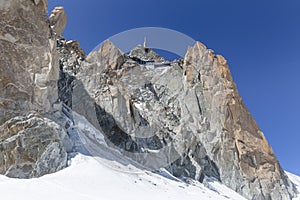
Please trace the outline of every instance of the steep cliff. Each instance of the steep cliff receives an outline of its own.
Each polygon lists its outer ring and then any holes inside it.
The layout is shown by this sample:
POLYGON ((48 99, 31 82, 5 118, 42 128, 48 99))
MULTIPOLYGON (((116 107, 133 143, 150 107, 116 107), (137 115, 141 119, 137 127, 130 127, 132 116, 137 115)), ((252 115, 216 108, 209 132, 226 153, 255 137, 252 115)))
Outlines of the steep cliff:
POLYGON ((75 101, 80 103, 75 108, 89 119, 92 113, 97 117, 98 123, 91 119, 106 134, 108 143, 149 169, 157 169, 165 166, 172 174, 182 178, 191 178, 202 182, 207 177, 212 177, 220 181, 249 199, 291 199, 295 192, 292 184, 283 171, 271 148, 249 112, 243 102, 232 79, 226 60, 221 55, 216 55, 199 42, 189 48, 184 59, 167 63, 151 50, 139 46, 127 56, 110 42, 106 40, 97 52, 92 52, 87 58, 77 76, 77 84, 81 86, 76 89, 75 101), (155 57, 155 62, 145 63, 140 60, 153 60, 155 57), (83 101, 91 102, 82 109, 83 101), (78 94, 85 94, 88 98, 83 98, 78 94))
POLYGON ((43 0, 8 0, 0 2, 0 15, 1 19, 0 24, 0 99, 0 173, 13 177, 25 178, 36 177, 59 170, 65 167, 67 163, 67 153, 63 143, 64 139, 68 138, 65 130, 52 120, 46 118, 46 116, 57 120, 60 116, 60 105, 58 102, 58 94, 57 81, 59 77, 59 70, 58 63, 59 59, 56 47, 56 39, 55 34, 50 27, 49 21, 47 17, 47 1, 43 0))
MULTIPOLYGON (((77 41, 66 41, 61 35, 66 24, 66 15, 62 7, 55 8, 48 20, 46 14, 47 0, 7 0, 0 2, 1 27, 0 32, 0 146, 0 173, 11 177, 26 178, 38 177, 48 173, 56 172, 67 165, 67 153, 73 150, 66 130, 72 121, 71 109, 82 115, 105 135, 106 143, 128 157, 138 162, 144 169, 153 170, 165 168, 174 175, 187 181, 191 179, 204 182, 210 177, 220 181, 249 199, 258 200, 275 199, 283 200, 292 198, 295 194, 295 188, 283 171, 270 146, 243 102, 232 79, 226 60, 221 55, 216 55, 199 42, 188 49, 185 58, 169 62, 162 58, 151 49, 138 46, 127 55, 107 40, 97 51, 91 52, 86 58, 77 41), (70 119, 62 119, 62 112, 70 119)), ((87 143, 85 147, 93 153, 87 143)))

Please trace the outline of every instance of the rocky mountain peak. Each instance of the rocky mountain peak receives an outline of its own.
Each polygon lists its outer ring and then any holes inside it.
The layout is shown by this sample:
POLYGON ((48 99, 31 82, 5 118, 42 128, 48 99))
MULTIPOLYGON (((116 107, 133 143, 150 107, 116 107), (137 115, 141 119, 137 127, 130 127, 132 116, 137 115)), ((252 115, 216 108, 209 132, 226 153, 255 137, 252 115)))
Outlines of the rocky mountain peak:
MULTIPOLYGON (((67 128, 73 123, 72 110, 81 114, 103 134, 107 144, 149 170, 164 168, 175 176, 185 180, 193 180, 204 182, 207 176, 221 182, 249 199, 258 200, 289 200, 296 194, 295 188, 285 174, 263 134, 243 102, 232 79, 228 65, 225 58, 208 49, 200 42, 189 48, 183 62, 167 62, 151 49, 139 45, 126 55, 111 42, 106 40, 98 50, 90 53, 87 58, 77 42, 64 40, 61 35, 66 23, 66 15, 61 7, 55 8, 49 20, 45 19, 45 7, 40 0, 7 0, 0 3, 1 28, 0 33, 0 151, 0 173, 13 177, 26 178, 38 177, 64 168, 67 164, 67 156, 76 151, 74 141, 70 139, 72 131, 67 128)), ((93 142, 97 145, 97 136, 93 142)))
POLYGON ((200 42, 195 42, 197 43, 193 46, 188 48, 186 55, 185 55, 183 68, 185 72, 187 80, 189 83, 193 83, 199 81, 201 77, 202 74, 206 71, 210 71, 211 74, 212 70, 215 74, 213 74, 226 82, 222 82, 228 87, 234 87, 235 84, 232 80, 231 74, 227 64, 227 60, 221 55, 215 55, 213 50, 209 49, 207 49, 205 45, 200 42))
POLYGON ((124 61, 124 53, 114 45, 111 41, 107 40, 103 42, 103 43, 98 50, 92 52, 88 55, 86 61, 92 63, 96 62, 100 62, 102 63, 98 65, 102 68, 100 70, 114 70, 119 69, 124 61), (106 67, 104 68, 101 67, 105 67, 104 66, 106 67))
MULTIPOLYGON (((97 118, 100 128, 107 137, 107 142, 119 147, 124 154, 143 163, 148 167, 152 166, 164 166, 173 174, 178 177, 188 177, 202 182, 206 176, 217 179, 249 199, 289 199, 294 193, 294 187, 282 170, 272 150, 242 100, 232 79, 226 59, 220 55, 215 55, 213 51, 208 49, 202 43, 198 42, 188 49, 182 66, 175 62, 148 69, 144 62, 135 62, 134 66, 127 61, 133 58, 124 58, 118 50, 111 44, 105 44, 100 48, 102 53, 91 53, 90 58, 97 56, 93 62, 83 65, 86 69, 78 78, 86 87, 87 91, 95 101, 97 118), (102 74, 92 73, 96 69, 110 69, 116 59, 122 57, 122 62, 118 62, 118 68, 115 67, 116 71, 104 70, 102 74), (150 151, 152 156, 141 154, 132 156, 130 152, 141 153, 142 149, 150 151), (163 158, 172 162, 167 164, 162 162, 163 158), (149 138, 143 139, 146 133, 151 133, 149 138), (104 49, 112 49, 108 54, 104 49), (87 75, 89 79, 87 83, 86 79, 87 75), (168 149, 171 145, 172 151, 168 149)), ((139 46, 130 52, 130 56, 141 59, 159 59, 157 53, 147 52, 143 46, 139 46)))
POLYGON ((132 50, 131 51, 129 55, 133 57, 135 57, 142 60, 143 61, 151 61, 155 62, 164 61, 164 58, 163 58, 152 49, 147 47, 141 46, 143 45, 138 45, 132 50))

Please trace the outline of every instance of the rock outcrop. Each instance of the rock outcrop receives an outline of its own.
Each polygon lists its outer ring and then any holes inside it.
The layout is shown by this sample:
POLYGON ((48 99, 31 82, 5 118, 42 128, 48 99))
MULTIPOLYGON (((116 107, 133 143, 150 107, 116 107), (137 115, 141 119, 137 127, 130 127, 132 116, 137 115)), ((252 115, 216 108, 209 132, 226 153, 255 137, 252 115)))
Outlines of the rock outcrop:
POLYGON ((283 171, 271 148, 253 118, 244 104, 239 94, 233 81, 225 58, 219 55, 214 55, 213 51, 207 50, 205 46, 198 42, 195 46, 189 49, 186 55, 183 69, 189 90, 195 91, 196 98, 198 102, 199 110, 202 117, 205 118, 209 126, 205 131, 199 134, 199 138, 202 142, 208 154, 213 160, 219 168, 220 178, 224 184, 232 188, 249 199, 290 199, 294 193, 294 189, 292 184, 283 171))
MULTIPOLYGON (((90 54, 82 65, 82 69, 76 76, 79 89, 76 94, 84 93, 90 103, 81 114, 85 115, 88 120, 91 113, 95 112, 100 128, 106 135, 107 143, 118 148, 126 155, 142 164, 147 168, 153 169, 165 166, 173 174, 182 178, 190 178, 202 181, 207 177, 212 177, 220 181, 249 199, 257 200, 274 199, 291 199, 295 192, 292 184, 283 171, 271 148, 243 102, 232 79, 226 60, 221 55, 216 55, 199 42, 188 50, 184 60, 174 61, 169 65, 163 65, 164 60, 159 58, 150 50, 139 46, 127 56, 110 42, 106 40, 99 50, 90 54), (157 67, 150 67, 137 61, 154 59, 163 63, 157 67)), ((93 124, 97 123, 92 118, 93 124)), ((76 102, 80 101, 78 96, 76 102)), ((79 107, 85 104, 81 103, 79 107)))
MULTIPOLYGON (((56 38, 47 18, 47 0, 7 0, 0 2, 0 27, 0 96, 0 173, 11 177, 28 178, 36 177, 59 170, 66 166, 66 151, 63 141, 68 138, 64 130, 56 123, 46 118, 58 119, 60 116, 61 105, 58 101, 58 94, 57 81, 59 78, 59 58, 56 46, 56 38), (29 112, 38 113, 39 116, 28 115, 29 112)), ((62 27, 58 30, 61 31, 62 27)))
POLYGON ((72 97, 73 89, 74 85, 73 82, 76 78, 75 77, 76 75, 79 71, 82 61, 84 61, 86 56, 84 52, 80 47, 78 42, 76 41, 71 40, 69 41, 65 39, 61 38, 57 40, 57 48, 59 55, 59 63, 60 73, 58 83, 58 92, 59 100, 63 103, 70 108, 72 108, 72 97))
POLYGON ((50 24, 51 27, 58 36, 62 36, 62 32, 64 31, 67 21, 67 16, 65 12, 63 7, 56 7, 52 12, 49 18, 50 24))
POLYGON ((176 176, 185 179, 195 179, 203 183, 208 176, 220 181, 249 199, 258 200, 289 200, 295 195, 294 186, 286 176, 267 141, 244 104, 233 81, 225 58, 208 49, 199 42, 189 48, 184 59, 168 62, 150 49, 139 46, 126 55, 108 41, 104 42, 98 51, 90 53, 87 58, 77 42, 64 40, 61 35, 66 24, 66 15, 62 7, 55 8, 48 21, 46 17, 47 0, 7 0, 0 2, 0 50, 0 173, 11 177, 26 178, 38 177, 48 173, 55 172, 65 167, 67 162, 67 153, 71 150, 69 137, 61 123, 61 104, 66 109, 72 109, 87 118, 93 125, 104 133, 107 144, 118 149, 125 155, 138 162, 147 169, 157 169, 164 167, 176 176))
POLYGON ((57 81, 59 76, 58 61, 58 56, 56 50, 56 39, 52 36, 46 16, 45 4, 41 2, 35 5, 33 1, 18 0, 16 1, 11 0, 4 3, 1 2, 0 43, 0 92, 0 124, 20 113, 25 113, 31 110, 37 110, 43 113, 54 112, 54 105, 57 100, 57 81))
POLYGON ((24 117, 15 117, 9 120, 0 126, 0 173, 10 177, 19 178, 31 178, 40 176, 58 171, 66 167, 67 161, 67 151, 66 147, 69 139, 64 129, 52 120, 43 117, 37 114, 32 113, 24 117))

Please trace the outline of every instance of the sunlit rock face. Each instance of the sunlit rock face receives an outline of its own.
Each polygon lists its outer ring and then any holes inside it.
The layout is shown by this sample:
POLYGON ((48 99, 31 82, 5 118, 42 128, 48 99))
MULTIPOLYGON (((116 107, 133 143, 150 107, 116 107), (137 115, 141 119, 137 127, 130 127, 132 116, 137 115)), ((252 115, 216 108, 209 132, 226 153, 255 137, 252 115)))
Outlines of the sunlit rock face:
POLYGON ((52 36, 46 14, 46 10, 45 1, 40 1, 35 3, 32 1, 13 0, 0 3, 1 14, 0 45, 1 50, 0 54, 0 114, 0 124, 6 120, 16 115, 20 112, 31 110, 38 110, 44 113, 54 111, 53 106, 57 100, 57 80, 59 75, 58 62, 58 58, 56 50, 56 39, 52 36))
POLYGON ((52 12, 49 18, 50 25, 51 27, 58 36, 61 36, 63 31, 64 31, 67 21, 67 16, 65 12, 63 7, 56 7, 52 12))
POLYGON ((52 120, 42 117, 34 112, 24 117, 15 117, 9 120, 0 126, 0 148, 1 152, 0 157, 0 173, 9 177, 20 178, 27 178, 40 177, 40 176, 58 171, 66 167, 67 159, 67 150, 65 147, 68 142, 68 137, 64 129, 52 120))
POLYGON ((167 169, 176 176, 184 178, 190 178, 202 181, 207 177, 214 177, 249 199, 290 199, 294 194, 294 187, 283 171, 270 146, 243 102, 233 81, 225 58, 208 49, 200 42, 189 48, 184 59, 171 62, 167 62, 150 49, 138 46, 127 56, 110 42, 106 40, 97 52, 92 52, 82 64, 77 77, 78 89, 76 95, 84 94, 89 96, 88 101, 96 106, 87 106, 82 102, 75 108, 89 119, 89 113, 96 113, 97 121, 90 119, 95 124, 105 133, 110 144, 119 148, 126 155, 151 168, 160 167, 164 164, 167 169), (130 152, 137 152, 140 154, 134 154, 130 152), (149 65, 145 61, 151 61, 149 65))
POLYGON ((188 49, 185 57, 179 60, 169 62, 150 49, 139 46, 126 55, 109 41, 104 42, 98 51, 92 52, 86 57, 76 41, 67 41, 61 37, 66 21, 66 15, 61 7, 56 8, 47 20, 47 0, 6 0, 0 2, 0 50, 0 173, 11 177, 26 178, 37 177, 60 170, 66 166, 67 154, 70 150, 70 142, 65 130, 61 125, 61 103, 86 117, 93 125, 104 133, 107 143, 138 162, 147 169, 158 169, 163 166, 176 176, 185 180, 194 179, 203 182, 208 177, 215 178, 249 199, 258 200, 288 200, 295 194, 294 187, 281 168, 271 148, 244 104, 233 81, 225 58, 208 49, 199 42, 188 49))
POLYGON ((65 131, 55 122, 44 117, 45 116, 55 119, 60 118, 60 105, 58 102, 58 94, 57 81, 59 78, 59 71, 58 54, 56 48, 56 43, 55 32, 51 30, 47 16, 47 1, 43 0, 5 0, 0 2, 0 50, 0 150, 0 173, 5 174, 10 177, 27 178, 37 177, 49 173, 57 171, 65 167, 67 163, 66 151, 63 140, 68 139, 65 131), (30 114, 32 112, 37 114, 36 118, 30 114))
POLYGON ((186 73, 186 79, 190 88, 198 89, 198 93, 195 89, 195 92, 198 97, 203 116, 207 119, 209 126, 207 132, 199 134, 200 138, 204 145, 207 151, 209 156, 213 158, 220 170, 220 178, 223 183, 239 192, 249 199, 290 199, 294 192, 294 188, 282 169, 271 148, 241 98, 232 79, 226 60, 221 55, 214 55, 212 50, 207 50, 202 43, 197 43, 195 46, 190 48, 186 55, 183 69, 186 73))

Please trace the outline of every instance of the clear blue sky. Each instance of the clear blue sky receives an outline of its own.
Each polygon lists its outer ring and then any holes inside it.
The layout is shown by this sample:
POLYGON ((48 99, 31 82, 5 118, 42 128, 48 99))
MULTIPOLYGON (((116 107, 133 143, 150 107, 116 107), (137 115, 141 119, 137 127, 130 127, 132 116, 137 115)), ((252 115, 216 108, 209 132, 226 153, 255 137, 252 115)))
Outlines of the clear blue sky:
POLYGON ((68 21, 64 36, 68 39, 75 39, 79 41, 86 54, 102 41, 118 33, 129 29, 148 26, 169 28, 182 32, 203 43, 209 48, 213 49, 216 53, 221 54, 228 60, 230 69, 239 91, 245 103, 267 138, 284 169, 300 175, 300 0, 253 0, 249 1, 233 0, 147 0, 111 0, 107 1, 101 0, 86 0, 82 1, 66 0, 49 0, 49 10, 58 5, 64 6, 68 16, 68 21))

